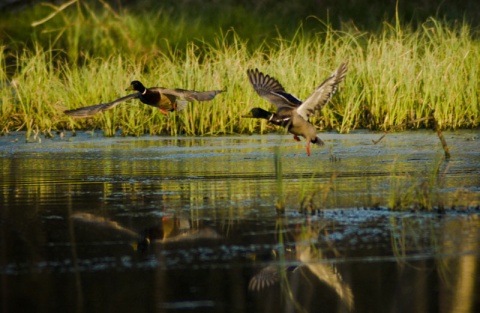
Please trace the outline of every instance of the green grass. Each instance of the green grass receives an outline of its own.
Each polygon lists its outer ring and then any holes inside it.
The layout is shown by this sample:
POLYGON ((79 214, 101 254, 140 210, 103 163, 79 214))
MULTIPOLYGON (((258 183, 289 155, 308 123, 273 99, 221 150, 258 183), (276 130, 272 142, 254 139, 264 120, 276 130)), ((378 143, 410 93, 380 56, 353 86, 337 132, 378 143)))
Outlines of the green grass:
POLYGON ((389 209, 400 211, 412 210, 417 211, 431 211, 436 208, 441 212, 447 207, 454 208, 455 205, 452 200, 451 203, 446 203, 437 190, 443 183, 443 178, 448 170, 448 166, 446 166, 444 160, 440 159, 422 172, 412 175, 404 175, 397 173, 396 164, 392 167, 390 199, 388 205, 389 209))
MULTIPOLYGON (((346 132, 359 128, 388 131, 403 123, 410 128, 434 127, 429 119, 413 124, 408 122, 433 115, 441 129, 473 128, 479 126, 480 44, 477 32, 466 23, 453 23, 431 18, 418 27, 396 21, 383 24, 380 30, 374 32, 360 31, 351 25, 334 29, 330 24, 314 19, 308 19, 308 26, 296 24, 294 33, 281 34, 281 27, 264 33, 268 20, 258 20, 239 6, 228 10, 218 23, 202 23, 203 19, 191 19, 186 15, 164 9, 140 14, 134 10, 115 9, 102 1, 89 6, 86 2, 74 2, 64 9, 37 6, 23 13, 23 20, 39 22, 53 12, 52 18, 33 27, 32 36, 23 41, 9 40, 0 50, 0 133, 23 130, 53 134, 56 130, 76 129, 102 129, 105 135, 110 136, 121 130, 122 135, 164 134, 173 135, 217 135, 239 133, 262 133, 276 129, 263 122, 239 117, 253 107, 271 108, 269 104, 255 94, 245 74, 247 69, 256 67, 278 79, 290 93, 304 99, 343 61, 349 61, 349 72, 337 95, 312 122, 320 128, 346 132), (125 89, 132 80, 140 80, 148 86, 176 87, 197 90, 228 89, 211 102, 190 104, 185 111, 167 116, 137 101, 132 101, 92 118, 74 120, 63 114, 63 110, 110 101, 126 94, 125 89), (237 28, 215 28, 215 25, 225 25, 228 18, 234 21, 242 21, 237 28)), ((13 31, 6 21, 1 29, 13 31)), ((20 22, 17 32, 27 27, 20 22)), ((206 6, 205 11, 215 9, 206 6)))

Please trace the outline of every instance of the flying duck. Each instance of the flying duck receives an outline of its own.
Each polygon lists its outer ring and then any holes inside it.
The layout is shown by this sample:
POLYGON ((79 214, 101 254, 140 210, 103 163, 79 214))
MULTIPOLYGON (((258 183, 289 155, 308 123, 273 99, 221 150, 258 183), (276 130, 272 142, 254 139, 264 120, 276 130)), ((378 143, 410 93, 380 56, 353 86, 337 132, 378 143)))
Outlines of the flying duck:
POLYGON ((178 112, 186 108, 188 102, 199 101, 208 101, 214 99, 216 95, 225 91, 226 90, 215 90, 200 92, 191 90, 177 89, 179 88, 172 89, 160 87, 156 87, 146 88, 140 81, 132 81, 130 86, 125 90, 134 90, 138 92, 120 98, 108 103, 103 103, 71 110, 64 111, 64 113, 70 116, 79 118, 92 116, 97 113, 109 110, 126 101, 132 99, 138 99, 145 104, 159 108, 160 111, 165 114, 174 111, 178 112), (181 98, 185 100, 176 99, 181 98))
POLYGON ((338 88, 339 83, 343 80, 347 72, 347 64, 345 61, 322 84, 318 86, 308 98, 303 102, 296 97, 286 92, 284 88, 275 78, 265 74, 256 69, 251 69, 247 70, 247 74, 252 85, 257 94, 277 107, 277 112, 270 112, 260 108, 253 108, 245 117, 266 119, 272 124, 284 127, 293 134, 296 141, 300 141, 299 136, 303 136, 307 142, 306 147, 307 155, 310 156, 310 142, 319 145, 324 145, 324 142, 317 136, 317 132, 315 128, 309 121, 309 117, 313 115, 317 111, 321 110, 338 88))

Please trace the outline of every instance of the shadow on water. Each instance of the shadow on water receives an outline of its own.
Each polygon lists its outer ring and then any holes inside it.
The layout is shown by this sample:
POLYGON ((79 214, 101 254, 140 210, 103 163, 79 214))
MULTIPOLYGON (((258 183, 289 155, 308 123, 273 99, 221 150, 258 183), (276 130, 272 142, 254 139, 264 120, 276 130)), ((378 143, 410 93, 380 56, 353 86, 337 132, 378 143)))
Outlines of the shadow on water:
POLYGON ((206 138, 172 138, 168 137, 114 138, 80 135, 69 139, 45 140, 41 143, 21 143, 20 134, 0 138, 0 162, 4 171, 0 183, 0 299, 2 312, 26 311, 49 312, 182 312, 479 312, 479 263, 480 145, 477 132, 445 133, 453 157, 446 163, 442 158, 442 148, 432 132, 390 134, 377 145, 371 143, 379 134, 357 133, 349 135, 323 134, 328 146, 313 150, 311 158, 304 155, 304 146, 279 135, 206 138))

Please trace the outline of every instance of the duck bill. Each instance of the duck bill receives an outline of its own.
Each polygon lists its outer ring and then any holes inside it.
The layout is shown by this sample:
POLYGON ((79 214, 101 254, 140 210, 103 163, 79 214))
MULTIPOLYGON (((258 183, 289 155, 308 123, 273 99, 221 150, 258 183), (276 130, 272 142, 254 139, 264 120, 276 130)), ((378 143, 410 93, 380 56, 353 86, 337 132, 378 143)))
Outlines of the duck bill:
POLYGON ((126 91, 130 91, 134 90, 134 89, 133 85, 131 85, 124 90, 126 91))
POLYGON ((247 113, 249 114, 243 115, 242 114, 241 118, 255 118, 252 113, 247 113))

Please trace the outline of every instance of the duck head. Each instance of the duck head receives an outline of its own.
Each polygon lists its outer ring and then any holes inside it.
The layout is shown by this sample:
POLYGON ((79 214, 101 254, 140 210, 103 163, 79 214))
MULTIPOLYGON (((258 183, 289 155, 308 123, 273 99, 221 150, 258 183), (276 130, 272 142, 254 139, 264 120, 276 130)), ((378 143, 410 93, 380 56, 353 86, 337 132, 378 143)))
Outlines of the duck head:
POLYGON ((134 80, 136 81, 132 81, 130 85, 126 90, 135 90, 141 93, 143 93, 146 89, 146 88, 140 81, 134 80))

